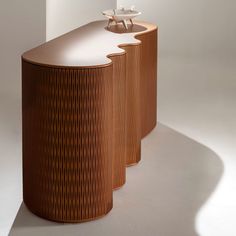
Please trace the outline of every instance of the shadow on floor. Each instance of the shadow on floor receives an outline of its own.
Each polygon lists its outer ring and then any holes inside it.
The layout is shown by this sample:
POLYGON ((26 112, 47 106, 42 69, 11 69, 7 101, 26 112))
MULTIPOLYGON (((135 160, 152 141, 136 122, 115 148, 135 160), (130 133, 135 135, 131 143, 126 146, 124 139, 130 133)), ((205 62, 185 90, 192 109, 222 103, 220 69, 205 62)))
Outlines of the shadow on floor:
POLYGON ((157 128, 142 141, 142 160, 139 165, 127 169, 127 182, 125 186, 119 190, 114 192, 114 209, 105 217, 96 221, 79 224, 60 224, 41 219, 28 211, 23 203, 20 208, 10 233, 11 236, 46 235, 59 235, 106 236, 169 236, 194 236, 198 235, 195 228, 195 221, 196 215, 202 206, 214 191, 223 173, 223 164, 218 156, 213 151, 189 138, 161 124, 157 128))

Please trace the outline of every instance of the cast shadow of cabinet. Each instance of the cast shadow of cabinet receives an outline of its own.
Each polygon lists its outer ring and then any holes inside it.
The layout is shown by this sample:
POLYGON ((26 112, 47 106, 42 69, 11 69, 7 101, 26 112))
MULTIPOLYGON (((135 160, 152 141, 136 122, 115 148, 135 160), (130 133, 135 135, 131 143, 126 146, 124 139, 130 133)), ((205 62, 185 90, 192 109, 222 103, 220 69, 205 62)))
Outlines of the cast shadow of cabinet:
POLYGON ((157 128, 148 136, 142 140, 142 161, 136 166, 127 169, 127 181, 124 187, 114 192, 114 206, 112 211, 106 216, 98 220, 90 222, 78 224, 60 224, 42 219, 32 214, 22 202, 22 204, 17 215, 10 233, 11 236, 46 235, 63 235, 116 236, 144 236, 198 236, 195 227, 195 221, 198 211, 214 191, 223 173, 223 164, 219 157, 212 150, 181 134, 159 123, 157 128))

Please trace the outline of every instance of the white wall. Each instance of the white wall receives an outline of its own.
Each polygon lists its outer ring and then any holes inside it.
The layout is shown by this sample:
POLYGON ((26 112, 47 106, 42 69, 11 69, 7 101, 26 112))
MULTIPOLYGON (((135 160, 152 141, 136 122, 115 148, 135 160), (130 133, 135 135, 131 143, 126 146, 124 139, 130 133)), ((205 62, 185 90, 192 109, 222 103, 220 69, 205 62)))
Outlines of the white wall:
POLYGON ((160 56, 168 55, 201 56, 228 56, 232 53, 236 53, 236 46, 235 42, 236 38, 236 16, 235 12, 236 8, 236 0, 230 0, 167 0, 118 0, 118 5, 128 6, 133 5, 143 13, 141 17, 142 18, 158 24, 160 32, 160 41, 159 45, 160 51, 160 56))
MULTIPOLYGON (((236 0, 118 0, 118 5, 128 6, 134 5, 143 12, 142 19, 157 23, 159 27, 159 39, 158 90, 158 117, 159 121, 214 150, 220 157, 224 165, 224 173, 217 187, 208 200, 199 210, 195 218, 196 235, 207 236, 232 236, 236 235, 235 219, 236 215, 236 164, 235 160, 236 154, 236 127, 235 123, 236 111, 236 16, 236 0)), ((211 168, 207 166, 210 176, 212 175, 211 168)), ((195 165, 199 164, 197 159, 195 165)))
POLYGON ((21 150, 21 54, 25 51, 45 41, 46 39, 46 0, 1 0, 0 3, 0 235, 7 235, 22 200, 22 174, 21 161, 22 157, 21 150))
POLYGON ((18 93, 20 86, 20 57, 23 52, 45 41, 46 28, 45 9, 45 0, 20 0, 22 1, 14 0, 9 1, 7 0, 1 0, 0 5, 0 79, 0 83, 5 86, 0 86, 1 91, 18 93))
POLYGON ((95 0, 91 1, 77 0, 47 0, 47 41, 76 28, 91 21, 99 19, 104 19, 101 13, 104 10, 116 7, 116 0, 95 0))

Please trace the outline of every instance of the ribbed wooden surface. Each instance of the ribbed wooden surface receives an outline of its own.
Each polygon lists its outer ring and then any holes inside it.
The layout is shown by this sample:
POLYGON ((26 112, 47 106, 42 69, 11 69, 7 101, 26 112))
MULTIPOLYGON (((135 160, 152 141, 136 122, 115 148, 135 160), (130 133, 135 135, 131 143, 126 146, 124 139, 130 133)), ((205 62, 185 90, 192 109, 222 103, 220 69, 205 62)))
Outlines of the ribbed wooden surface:
POLYGON ((140 84, 140 89, 141 115, 141 128, 142 138, 144 137, 154 129, 157 123, 157 29, 150 32, 136 36, 142 43, 140 46, 141 50, 140 77, 141 75, 140 84))
MULTIPOLYGON (((125 172, 126 166, 137 164, 141 158, 141 138, 148 134, 156 125, 157 73, 157 30, 152 28, 135 37, 142 42, 120 46, 125 51, 118 54, 106 55, 111 59, 112 63, 97 66, 85 67, 63 67, 35 62, 23 57, 22 62, 22 102, 23 124, 23 192, 24 202, 32 212, 44 218, 62 222, 80 222, 95 219, 108 213, 112 207, 112 190, 121 187, 125 182, 126 177, 125 172)), ((38 58, 37 51, 28 52, 38 58)))
POLYGON ((126 120, 126 130, 127 134, 126 141, 126 162, 127 166, 136 164, 140 161, 141 157, 141 133, 140 100, 140 68, 141 64, 140 63, 141 49, 140 44, 136 45, 129 45, 120 47, 126 51, 126 89, 127 93, 126 100, 127 105, 126 120))
POLYGON ((113 134, 114 138, 113 159, 113 189, 119 188, 125 184, 126 176, 126 136, 127 138, 126 129, 126 98, 126 53, 121 55, 116 55, 111 57, 113 64, 113 119, 114 125, 113 134))
POLYGON ((113 125, 113 90, 112 65, 103 68, 89 69, 56 69, 34 65, 23 61, 22 93, 23 117, 23 175, 24 201, 31 211, 38 215, 51 220, 67 222, 77 222, 84 221, 99 217, 109 212, 112 207, 112 171, 113 125))

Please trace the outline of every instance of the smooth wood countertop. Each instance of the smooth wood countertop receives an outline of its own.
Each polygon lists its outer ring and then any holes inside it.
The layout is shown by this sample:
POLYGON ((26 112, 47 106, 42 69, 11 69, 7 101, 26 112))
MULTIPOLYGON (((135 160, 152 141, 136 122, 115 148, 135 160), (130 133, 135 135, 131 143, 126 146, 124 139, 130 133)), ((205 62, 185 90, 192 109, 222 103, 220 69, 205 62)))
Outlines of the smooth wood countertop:
POLYGON ((156 25, 139 21, 134 21, 134 25, 129 24, 127 31, 121 24, 113 25, 108 29, 107 26, 107 21, 95 21, 78 28, 70 32, 43 44, 33 49, 26 52, 22 56, 23 60, 36 64, 54 67, 97 67, 110 65, 112 62, 109 56, 125 53, 123 49, 119 48, 119 46, 140 44, 140 41, 134 37, 157 29, 156 25))

